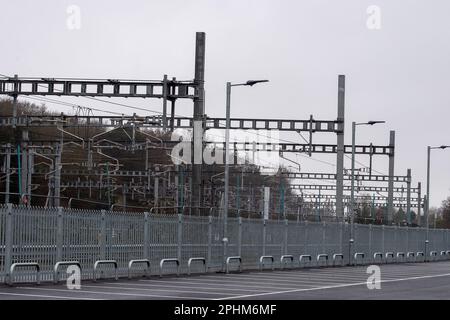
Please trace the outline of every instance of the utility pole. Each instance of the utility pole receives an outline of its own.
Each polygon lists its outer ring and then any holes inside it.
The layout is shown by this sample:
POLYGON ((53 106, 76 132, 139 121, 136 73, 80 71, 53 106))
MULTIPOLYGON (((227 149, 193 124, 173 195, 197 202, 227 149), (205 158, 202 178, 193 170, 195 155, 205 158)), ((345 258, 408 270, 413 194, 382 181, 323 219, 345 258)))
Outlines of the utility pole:
POLYGON ((20 171, 21 171, 20 177, 21 181, 21 190, 20 199, 19 203, 27 204, 28 200, 27 202, 28 197, 27 192, 28 172, 29 174, 28 165, 28 143, 29 141, 28 130, 24 130, 20 133, 22 133, 22 139, 20 143, 21 147, 21 167, 20 171))
POLYGON ((388 213, 387 211, 388 217, 388 224, 392 224, 394 206, 393 208, 394 183, 394 165, 395 143, 395 131, 390 131, 390 139, 389 144, 391 152, 390 151, 389 158, 389 171, 388 192, 388 209, 387 207, 388 213))
POLYGON ((7 145, 6 162, 6 166, 5 170, 6 174, 6 179, 5 184, 6 182, 5 189, 5 204, 8 204, 10 201, 10 187, 11 163, 11 145, 9 142, 7 145))
MULTIPOLYGON (((194 99, 194 113, 193 120, 203 122, 204 118, 204 83, 205 61, 205 32, 196 32, 196 39, 195 62, 195 75, 194 82, 196 83, 197 87, 196 97, 194 99)), ((199 208, 202 204, 201 194, 202 195, 201 187, 202 189, 202 169, 203 161, 199 164, 195 164, 195 152, 192 153, 192 178, 191 201, 191 206, 194 210, 194 214, 199 214, 199 208)), ((195 148, 194 145, 197 144, 203 148, 203 130, 200 129, 201 133, 197 132, 198 128, 194 124, 193 134, 192 149, 194 152, 195 148)))
POLYGON ((16 74, 15 73, 14 78, 16 81, 15 83, 14 81, 14 94, 12 95, 13 99, 13 129, 17 128, 16 127, 17 121, 17 99, 19 90, 18 85, 19 85, 17 81, 18 80, 18 75, 16 74))
POLYGON ((345 121, 344 123, 345 115, 345 75, 339 75, 338 80, 338 112, 337 119, 338 123, 337 142, 336 182, 336 215, 338 220, 343 219, 344 215, 343 200, 343 190, 344 182, 343 178, 344 172, 344 137, 345 121))
POLYGON ((411 225, 412 220, 411 217, 411 169, 407 169, 407 206, 406 210, 407 222, 408 226, 411 225))
POLYGON ((28 152, 27 171, 27 206, 30 207, 32 198, 31 196, 32 188, 32 177, 34 165, 34 158, 33 153, 31 149, 29 149, 28 152))
POLYGON ((165 74, 163 78, 163 87, 162 91, 163 97, 163 112, 162 116, 163 128, 164 132, 167 128, 167 105, 168 87, 168 83, 167 85, 168 80, 168 76, 165 74))
POLYGON ((417 201, 418 199, 417 208, 417 224, 420 226, 422 226, 421 219, 421 208, 422 204, 421 193, 421 182, 418 182, 418 194, 417 201))

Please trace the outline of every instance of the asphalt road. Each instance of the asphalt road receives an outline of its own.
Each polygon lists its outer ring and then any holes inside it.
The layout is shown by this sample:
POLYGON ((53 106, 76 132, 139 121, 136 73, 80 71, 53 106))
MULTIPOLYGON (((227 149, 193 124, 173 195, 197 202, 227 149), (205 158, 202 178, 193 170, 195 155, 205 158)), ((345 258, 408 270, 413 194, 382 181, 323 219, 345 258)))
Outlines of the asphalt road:
POLYGON ((68 290, 64 282, 58 285, 44 283, 40 285, 29 284, 12 287, 0 285, 0 299, 118 299, 155 299, 176 300, 180 299, 199 300, 265 300, 340 299, 450 299, 450 261, 440 261, 442 262, 393 264, 381 265, 381 289, 368 290, 367 283, 368 277, 367 266, 301 269, 223 274, 210 274, 176 277, 123 279, 116 281, 109 279, 96 282, 83 281, 80 290, 68 290))

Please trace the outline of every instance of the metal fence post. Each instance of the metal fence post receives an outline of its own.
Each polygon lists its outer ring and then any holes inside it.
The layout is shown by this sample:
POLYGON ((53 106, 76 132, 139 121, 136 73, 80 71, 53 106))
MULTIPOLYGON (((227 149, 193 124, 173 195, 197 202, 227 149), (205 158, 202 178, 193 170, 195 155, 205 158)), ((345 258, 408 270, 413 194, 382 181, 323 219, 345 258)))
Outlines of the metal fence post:
POLYGON ((304 242, 305 246, 305 250, 304 254, 309 254, 308 247, 308 222, 306 219, 304 223, 305 236, 305 240, 304 242))
POLYGON ((57 220, 57 224, 56 243, 56 261, 63 261, 62 257, 63 233, 63 209, 62 207, 58 207, 57 220))
POLYGON ((100 259, 106 259, 106 211, 102 209, 101 212, 101 222, 100 241, 100 259))
POLYGON ((207 265, 208 269, 211 265, 212 253, 212 216, 209 216, 208 227, 208 239, 207 258, 207 265))
POLYGON ((7 207, 6 223, 5 238, 5 275, 6 273, 5 279, 5 283, 9 283, 8 282, 10 278, 10 270, 12 263, 12 245, 13 239, 12 235, 13 217, 13 213, 12 204, 8 202, 7 207))
POLYGON ((372 251, 373 232, 372 224, 370 224, 369 227, 369 245, 368 252, 368 256, 373 258, 372 251))
POLYGON ((284 254, 287 255, 288 253, 288 219, 285 219, 285 224, 284 241, 284 254))
POLYGON ((262 254, 263 256, 266 255, 266 221, 267 220, 263 219, 263 237, 262 241, 263 239, 262 248, 262 254))
POLYGON ((182 252, 182 234, 183 222, 183 218, 182 214, 178 214, 178 218, 177 237, 177 257, 181 264, 182 252))
POLYGON ((242 217, 239 217, 238 220, 238 256, 241 256, 242 248, 242 217))
POLYGON ((148 259, 149 257, 149 216, 148 212, 144 212, 144 230, 143 257, 144 259, 148 259))
POLYGON ((381 240, 382 246, 382 252, 385 253, 385 225, 382 225, 382 242, 381 240))
POLYGON ((326 225, 325 220, 322 224, 322 252, 325 253, 326 253, 326 225))

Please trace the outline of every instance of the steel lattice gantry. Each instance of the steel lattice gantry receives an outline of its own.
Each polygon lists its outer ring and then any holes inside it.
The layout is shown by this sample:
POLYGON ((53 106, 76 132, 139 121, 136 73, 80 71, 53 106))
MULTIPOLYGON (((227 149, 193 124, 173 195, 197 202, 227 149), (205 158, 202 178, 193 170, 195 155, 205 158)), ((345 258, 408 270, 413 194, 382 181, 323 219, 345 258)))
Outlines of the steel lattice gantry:
MULTIPOLYGON (((199 31, 196 35, 195 76, 193 80, 181 81, 165 76, 163 80, 90 79, 56 78, 20 78, 16 76, 0 79, 0 94, 9 95, 14 98, 14 108, 13 117, 0 117, 0 125, 18 127, 24 132, 30 127, 57 126, 64 128, 81 125, 104 127, 123 127, 127 126, 161 128, 193 128, 193 137, 200 137, 195 122, 202 122, 201 129, 225 129, 226 118, 210 118, 205 115, 204 94, 205 51, 205 34, 199 31), (141 117, 136 115, 111 117, 99 116, 66 116, 26 117, 18 116, 16 110, 16 100, 19 95, 28 96, 56 96, 142 98, 155 98, 163 100, 163 111, 161 116, 141 117), (193 117, 175 117, 175 103, 176 99, 192 99, 194 104, 193 117), (167 102, 172 102, 171 117, 167 117, 167 102)), ((310 133, 310 142, 305 144, 288 143, 266 144, 256 144, 257 151, 299 152, 336 154, 336 174, 321 174, 309 173, 299 177, 303 179, 314 179, 313 175, 321 179, 332 179, 336 181, 336 210, 338 218, 343 218, 343 204, 344 180, 348 180, 348 176, 344 172, 344 155, 352 152, 352 146, 344 145, 345 95, 345 75, 339 75, 338 79, 337 120, 315 120, 312 116, 306 120, 231 118, 230 129, 295 131, 310 133), (333 133, 337 135, 337 144, 312 144, 312 134, 317 132, 333 133)), ((394 182, 408 182, 394 174, 395 132, 391 130, 389 146, 356 145, 356 154, 389 155, 389 176, 373 176, 360 178, 365 181, 388 181, 389 216, 392 218, 394 182)), ((192 171, 192 207, 200 207, 202 200, 202 164, 194 164, 192 171)), ((237 143, 233 146, 237 150, 251 151, 255 149, 255 144, 237 143)), ((31 142, 25 133, 21 142, 21 149, 26 151, 31 142)), ((56 165, 57 181, 60 179, 61 169, 56 165)), ((61 156, 61 147, 57 152, 57 157, 61 156)), ((292 173, 289 177, 299 178, 292 173)))

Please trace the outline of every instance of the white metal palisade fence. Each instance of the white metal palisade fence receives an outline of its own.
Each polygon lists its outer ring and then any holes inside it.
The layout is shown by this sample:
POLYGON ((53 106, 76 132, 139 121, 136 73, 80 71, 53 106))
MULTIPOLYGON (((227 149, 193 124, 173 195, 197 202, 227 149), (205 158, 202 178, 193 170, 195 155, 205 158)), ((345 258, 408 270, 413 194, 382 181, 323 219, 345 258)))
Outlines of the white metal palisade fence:
MULTIPOLYGON (((12 263, 37 262, 41 266, 41 280, 52 280, 52 271, 56 261, 79 261, 82 267, 82 279, 92 279, 94 262, 98 260, 117 260, 119 277, 128 275, 128 261, 135 259, 149 259, 151 263, 151 274, 158 274, 160 259, 175 258, 179 259, 182 273, 186 273, 188 259, 194 257, 205 257, 209 272, 222 270, 223 254, 223 226, 221 217, 152 214, 139 212, 120 212, 100 210, 83 210, 59 208, 31 208, 8 205, 0 205, 0 282, 4 282, 12 263)), ((230 218, 228 222, 228 256, 241 256, 243 269, 258 268, 259 258, 264 255, 273 256, 276 267, 280 266, 280 256, 285 255, 293 255, 297 264, 300 255, 311 255, 314 266, 317 254, 328 254, 330 258, 336 253, 343 253, 347 264, 349 256, 362 251, 369 263, 375 252, 405 252, 424 252, 426 256, 432 251, 440 252, 450 250, 450 230, 438 229, 429 230, 428 241, 426 245, 426 229, 390 226, 354 225, 354 243, 350 246, 350 226, 344 223, 316 222, 230 218)), ((24 268, 17 272, 16 281, 35 281, 35 276, 30 269, 24 268)), ((134 272, 142 274, 137 266, 134 272)), ((109 272, 105 265, 104 272, 109 272)), ((168 273, 176 271, 168 269, 168 273)), ((62 279, 65 273, 61 272, 62 279)))

